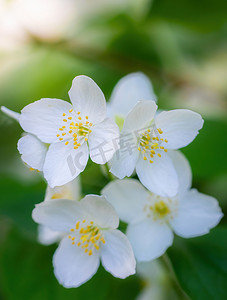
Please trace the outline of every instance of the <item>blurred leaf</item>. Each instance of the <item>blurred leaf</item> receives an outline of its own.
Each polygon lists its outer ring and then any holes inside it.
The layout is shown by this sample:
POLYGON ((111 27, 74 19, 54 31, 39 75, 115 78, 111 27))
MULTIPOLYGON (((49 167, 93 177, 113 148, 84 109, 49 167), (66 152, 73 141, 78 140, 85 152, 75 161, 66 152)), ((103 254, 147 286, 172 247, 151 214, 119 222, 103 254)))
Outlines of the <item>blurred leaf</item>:
POLYGON ((169 22, 186 26, 197 31, 213 31, 218 30, 222 27, 227 23, 227 2, 224 0, 203 0, 199 1, 193 0, 174 0, 170 1, 166 0, 154 0, 152 2, 149 14, 152 20, 159 20, 169 22))
POLYGON ((227 227, 220 227, 215 229, 209 234, 202 237, 191 239, 186 239, 176 238, 173 246, 168 251, 168 253, 177 276, 182 287, 193 300, 226 300, 227 270, 227 227))
POLYGON ((139 289, 139 283, 136 276, 132 276, 124 280, 114 278, 101 267, 96 275, 87 283, 76 289, 66 289, 59 285, 53 274, 52 263, 52 256, 56 247, 55 246, 45 247, 24 239, 17 231, 13 230, 9 234, 3 245, 0 245, 0 267, 1 285, 2 293, 5 295, 4 300, 22 300, 26 299, 33 300, 46 300, 53 299, 57 300, 78 299, 76 300, 92 299, 96 300, 135 299, 139 289))
POLYGON ((82 189, 83 193, 86 194, 100 194, 101 189, 104 188, 104 187, 108 182, 107 178, 104 175, 104 170, 102 170, 103 165, 98 165, 89 160, 88 165, 87 165, 85 170, 81 173, 82 189))
POLYGON ((223 121, 205 120, 204 125, 199 134, 193 142, 185 148, 183 150, 184 153, 189 160, 193 171, 193 175, 195 179, 202 178, 214 178, 214 177, 222 174, 226 174, 227 158, 226 152, 227 146, 226 131, 227 133, 227 123, 223 121))
POLYGON ((44 198, 45 186, 44 182, 33 184, 28 184, 19 182, 15 180, 3 177, 0 177, 0 188, 1 192, 0 209, 0 216, 4 216, 13 221, 16 226, 26 234, 32 237, 35 237, 36 226, 31 217, 31 214, 35 204, 42 202, 44 198))

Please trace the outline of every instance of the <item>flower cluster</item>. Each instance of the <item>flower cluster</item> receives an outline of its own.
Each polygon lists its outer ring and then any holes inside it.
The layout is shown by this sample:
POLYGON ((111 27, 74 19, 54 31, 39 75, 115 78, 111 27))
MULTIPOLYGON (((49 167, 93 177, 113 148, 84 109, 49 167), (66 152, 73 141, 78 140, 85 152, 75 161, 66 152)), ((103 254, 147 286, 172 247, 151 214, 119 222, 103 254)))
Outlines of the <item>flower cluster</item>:
POLYGON ((101 90, 93 80, 85 76, 77 76, 73 81, 69 94, 72 103, 57 99, 42 99, 26 106, 19 114, 2 106, 2 111, 17 120, 25 132, 18 142, 18 149, 24 162, 32 169, 41 171, 48 184, 45 200, 36 206, 32 215, 34 221, 38 223, 38 238, 41 243, 46 245, 56 242, 60 242, 53 258, 54 272, 59 282, 67 288, 80 286, 95 274, 101 261, 105 269, 115 277, 124 278, 135 273, 136 260, 140 262, 151 261, 163 255, 173 242, 174 233, 185 238, 203 235, 219 223, 222 213, 217 200, 191 188, 192 175, 189 163, 185 157, 178 149, 186 146, 194 140, 203 125, 203 119, 198 113, 184 109, 157 112, 156 97, 149 79, 143 73, 133 73, 121 79, 114 89, 107 107, 108 118, 106 115, 106 100, 101 90), (107 164, 114 178, 102 190, 100 195, 81 195, 79 175, 86 167, 90 155, 92 161, 98 164, 107 164), (119 219, 128 224, 125 234, 118 230, 119 219), (138 179, 123 179, 137 174, 138 179))

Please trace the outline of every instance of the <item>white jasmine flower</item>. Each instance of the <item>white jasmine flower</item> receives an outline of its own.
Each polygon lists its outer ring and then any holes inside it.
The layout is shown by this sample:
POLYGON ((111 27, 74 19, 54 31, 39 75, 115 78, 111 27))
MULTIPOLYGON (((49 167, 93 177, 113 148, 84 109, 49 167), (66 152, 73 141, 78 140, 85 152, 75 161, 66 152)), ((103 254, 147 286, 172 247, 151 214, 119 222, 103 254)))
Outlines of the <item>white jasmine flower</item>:
POLYGON ((223 215, 216 199, 207 195, 200 193, 194 189, 190 189, 191 183, 191 171, 188 162, 181 153, 172 151, 170 155, 173 161, 178 175, 179 183, 178 193, 172 197, 166 197, 157 195, 148 191, 136 180, 131 179, 117 180, 108 184, 102 191, 106 198, 114 207, 122 220, 129 224, 126 233, 132 245, 136 258, 140 261, 148 261, 156 258, 162 255, 173 242, 173 231, 179 236, 187 238, 203 235, 209 232, 209 230, 218 224, 223 215))
MULTIPOLYGON (((35 136, 31 134, 24 134, 22 138, 18 140, 17 148, 21 155, 21 157, 24 163, 29 166, 31 171, 32 170, 42 171, 46 155, 48 148, 49 145, 42 142, 35 136)), ((1 109, 5 114, 19 122, 20 122, 20 120, 21 114, 20 114, 9 109, 3 106, 2 105, 1 109)))
POLYGON ((123 124, 125 118, 129 112, 135 105, 139 100, 151 100, 156 101, 156 96, 154 93, 151 81, 149 79, 146 75, 140 72, 132 73, 127 75, 120 79, 114 88, 110 100, 107 104, 107 109, 109 116, 114 117, 118 125, 122 128, 123 124))
MULTIPOLYGON (((50 201, 54 199, 66 199, 70 200, 79 201, 80 200, 81 192, 81 188, 80 183, 79 176, 72 181, 62 186, 57 187, 53 188, 47 187, 44 201, 50 201)), ((63 237, 64 233, 60 231, 54 231, 43 225, 39 225, 38 228, 38 239, 41 244, 45 245, 49 245, 56 242, 60 241, 63 237)))
POLYGON ((88 195, 79 202, 64 199, 47 201, 35 206, 37 207, 33 211, 33 219, 38 223, 47 226, 52 230, 65 232, 67 236, 63 238, 53 257, 54 272, 59 282, 66 288, 77 287, 89 280, 96 272, 99 266, 101 258, 103 267, 115 277, 124 278, 135 273, 135 260, 131 246, 125 235, 120 231, 116 229, 119 224, 119 219, 113 207, 102 196, 88 195))
MULTIPOLYGON (((72 103, 57 99, 42 99, 26 106, 21 112, 19 119, 20 124, 26 133, 30 133, 43 143, 48 144, 48 148, 43 165, 43 170, 44 176, 50 186, 52 187, 63 185, 77 177, 85 168, 90 154, 91 160, 99 164, 103 164, 110 160, 117 149, 117 141, 119 134, 119 129, 113 120, 106 117, 106 105, 105 98, 101 90, 91 78, 84 76, 77 76, 74 80, 69 93, 72 103)), ((29 141, 33 144, 34 148, 37 147, 37 151, 33 152, 28 149, 28 138, 19 142, 18 147, 23 159, 27 161, 30 154, 29 161, 36 158, 38 149, 41 153, 40 145, 29 137, 29 141)))
POLYGON ((173 196, 177 193, 178 185, 177 175, 170 157, 167 153, 168 149, 176 149, 184 147, 190 143, 196 136, 203 125, 203 120, 199 114, 189 110, 179 109, 162 112, 155 116, 157 106, 154 101, 139 101, 126 117, 120 137, 120 148, 115 154, 111 164, 112 166, 110 170, 115 176, 121 179, 132 174, 135 168, 139 178, 143 185, 153 192, 165 196, 173 196))

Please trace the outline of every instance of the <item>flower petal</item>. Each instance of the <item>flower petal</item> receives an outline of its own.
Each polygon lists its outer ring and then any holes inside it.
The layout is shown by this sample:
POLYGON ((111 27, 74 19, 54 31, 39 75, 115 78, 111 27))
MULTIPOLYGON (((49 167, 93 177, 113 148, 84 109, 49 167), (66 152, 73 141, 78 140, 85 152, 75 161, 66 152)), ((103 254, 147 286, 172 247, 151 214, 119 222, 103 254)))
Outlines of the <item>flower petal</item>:
POLYGON ((89 121, 95 124, 102 122, 106 116, 106 101, 104 95, 101 90, 95 82, 90 78, 86 76, 82 75, 74 78, 71 89, 69 91, 69 96, 76 112, 80 112, 82 117, 89 116, 89 121))
POLYGON ((78 149, 74 149, 73 141, 71 140, 68 145, 65 145, 65 142, 60 142, 53 144, 51 144, 47 153, 45 161, 43 170, 45 179, 47 180, 48 184, 52 187, 63 185, 71 181, 79 175, 85 168, 89 157, 88 152, 88 148, 86 143, 82 144, 78 149))
POLYGON ((82 248, 72 244, 71 240, 67 237, 63 239, 55 253, 53 259, 54 273, 60 284, 67 288, 77 287, 89 280, 97 271, 99 266, 100 261, 99 256, 99 252, 94 250, 94 253, 90 256, 82 250, 82 248))
POLYGON ((23 161, 31 167, 40 171, 42 171, 46 155, 48 149, 46 145, 33 135, 29 134, 28 134, 19 139, 17 146, 18 150, 22 156, 21 157, 23 161))
POLYGON ((52 143, 58 141, 57 135, 59 132, 59 128, 64 125, 63 118, 63 113, 68 113, 71 108, 72 108, 71 104, 65 101, 57 99, 41 99, 24 107, 21 112, 20 124, 24 131, 35 135, 42 141, 46 143, 52 143))
POLYGON ((75 227, 76 222, 83 220, 86 216, 86 212, 85 212, 83 207, 76 201, 69 200, 63 199, 55 199, 57 200, 46 201, 39 204, 35 206, 32 213, 32 217, 34 221, 38 223, 46 226, 50 229, 56 231, 66 232, 70 232, 71 229, 75 227))
POLYGON ((153 101, 139 101, 134 107, 128 114, 125 119, 125 120, 122 131, 125 132, 135 132, 136 134, 136 131, 141 130, 147 127, 151 122, 154 117, 157 107, 156 103, 153 101))
POLYGON ((4 106, 1 106, 1 108, 2 112, 9 116, 10 117, 18 121, 19 121, 20 115, 20 114, 9 109, 4 106))
POLYGON ((119 129, 115 122, 111 119, 107 117, 104 121, 94 126, 91 133, 90 133, 88 141, 90 150, 90 156, 92 161, 99 164, 103 164, 107 162, 111 159, 118 148, 119 133, 119 129))
POLYGON ((121 231, 117 230, 109 230, 104 233, 105 243, 101 249, 101 260, 104 268, 114 276, 120 278, 124 279, 130 275, 135 274, 135 269, 136 263, 133 252, 132 248, 127 238, 121 231))
POLYGON ((168 154, 162 153, 161 158, 156 155, 152 158, 153 162, 151 165, 147 160, 143 160, 142 154, 139 158, 136 167, 136 171, 139 178, 142 184, 151 191, 156 194, 163 196, 173 196, 177 194, 178 190, 178 178, 175 169, 171 160, 168 156, 168 154))
POLYGON ((148 192, 137 180, 131 179, 124 179, 122 180, 116 180, 109 183, 102 191, 102 193, 111 204, 116 210, 121 220, 127 223, 132 222, 140 221, 145 217, 143 209, 147 202, 148 192))
POLYGON ((165 223, 155 222, 151 219, 147 219, 141 222, 133 224, 129 224, 126 234, 130 241, 136 258, 139 261, 147 261, 155 259, 164 254, 168 247, 172 245, 173 239, 173 234, 171 230, 165 223))
POLYGON ((157 128, 161 128, 163 132, 162 137, 163 139, 167 139, 168 141, 166 148, 171 149, 176 149, 181 148, 186 146, 194 140, 198 133, 198 132, 202 127, 204 122, 200 114, 189 110, 183 109, 178 109, 169 111, 165 112, 161 112, 156 118, 155 121, 157 128))
POLYGON ((38 239, 41 244, 46 245, 50 245, 61 240, 64 235, 64 232, 54 231, 45 226, 41 225, 39 225, 38 228, 38 239))
POLYGON ((172 150, 168 151, 168 155, 169 155, 172 161, 176 171, 178 178, 179 183, 178 194, 181 193, 182 193, 191 188, 192 182, 192 174, 190 165, 186 157, 179 151, 170 151, 172 150))
POLYGON ((114 229, 118 227, 119 223, 119 218, 114 208, 107 201, 104 196, 90 195, 86 195, 80 202, 80 203, 86 211, 86 213, 96 225, 102 228, 112 228, 114 229))
POLYGON ((64 199, 75 200, 79 201, 81 197, 81 187, 80 180, 79 176, 72 181, 64 185, 60 186, 56 186, 55 188, 51 188, 50 186, 47 187, 44 201, 46 201, 54 199, 64 199))
POLYGON ((184 196, 179 202, 178 216, 171 221, 171 224, 176 234, 183 237, 187 238, 192 237, 203 235, 209 232, 209 230, 217 225, 223 216, 223 215, 216 199, 210 196, 200 193, 196 190, 187 191, 184 196))
POLYGON ((111 109, 112 116, 119 115, 125 117, 128 113, 136 104, 140 100, 152 100, 156 101, 156 96, 155 96, 151 82, 147 76, 140 72, 132 73, 125 76, 119 80, 114 89, 111 96, 109 103, 108 103, 111 109))
MULTIPOLYGON (((125 148, 123 145, 119 150, 117 150, 112 159, 110 162, 111 168, 110 167, 110 172, 114 174, 117 177, 121 179, 125 177, 126 176, 131 176, 134 170, 139 156, 139 152, 136 148, 136 144, 134 143, 128 142, 132 144, 125 144, 125 148)), ((124 143, 124 141, 122 137, 120 139, 120 145, 124 143)))

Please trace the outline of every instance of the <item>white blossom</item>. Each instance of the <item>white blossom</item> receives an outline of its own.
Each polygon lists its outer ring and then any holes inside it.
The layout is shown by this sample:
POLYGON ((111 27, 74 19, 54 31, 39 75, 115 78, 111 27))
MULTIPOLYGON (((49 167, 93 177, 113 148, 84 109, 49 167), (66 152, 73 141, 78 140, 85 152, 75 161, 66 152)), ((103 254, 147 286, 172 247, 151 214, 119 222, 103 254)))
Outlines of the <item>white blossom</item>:
POLYGON ((52 230, 64 232, 65 236, 61 242, 53 257, 54 273, 60 283, 66 288, 77 287, 89 280, 96 272, 99 266, 101 258, 103 267, 115 277, 124 278, 135 273, 135 260, 131 246, 125 235, 120 231, 116 229, 119 224, 119 219, 113 207, 108 203, 104 197, 93 195, 88 195, 80 201, 76 201, 61 199, 46 201, 36 206, 33 212, 33 219, 38 223, 47 226, 52 230))
POLYGON ((194 189, 190 189, 191 185, 191 169, 185 157, 179 152, 171 151, 169 154, 173 161, 178 176, 179 184, 178 193, 172 197, 166 196, 162 196, 152 193, 144 188, 137 180, 131 179, 117 180, 109 183, 102 191, 106 198, 114 207, 119 215, 121 220, 129 224, 126 233, 132 245, 136 258, 140 261, 147 261, 152 260, 162 255, 173 242, 173 232, 182 237, 188 238, 203 235, 209 232, 209 230, 218 224, 223 215, 216 199, 210 196, 200 193, 194 189))
POLYGON ((154 101, 139 101, 126 117, 120 137, 120 148, 115 154, 111 162, 111 167, 110 171, 117 177, 121 179, 127 176, 131 176, 135 168, 139 178, 143 185, 153 192, 165 196, 173 196, 177 193, 178 185, 177 175, 171 159, 168 153, 168 149, 178 149, 186 146, 193 141, 196 136, 203 125, 203 120, 199 114, 189 110, 181 109, 161 112, 155 117, 157 106, 154 101))

